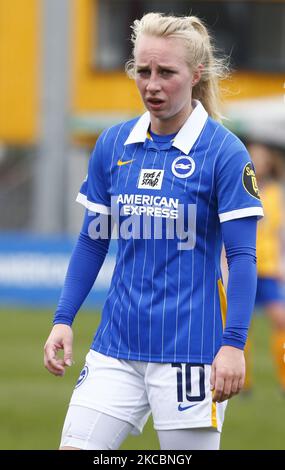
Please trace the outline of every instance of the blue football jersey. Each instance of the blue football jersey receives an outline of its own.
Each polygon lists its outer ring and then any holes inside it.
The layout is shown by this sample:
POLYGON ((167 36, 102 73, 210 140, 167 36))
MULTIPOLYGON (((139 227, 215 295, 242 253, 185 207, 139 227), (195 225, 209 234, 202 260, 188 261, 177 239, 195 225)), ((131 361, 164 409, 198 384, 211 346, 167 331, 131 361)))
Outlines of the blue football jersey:
POLYGON ((222 244, 221 223, 228 220, 250 216, 262 216, 263 212, 252 164, 245 147, 235 135, 208 116, 201 103, 195 101, 194 109, 187 121, 172 140, 159 145, 149 135, 150 117, 148 111, 140 117, 108 129, 99 137, 89 163, 88 175, 81 188, 76 200, 92 211, 101 214, 111 214, 115 224, 118 249, 114 271, 108 295, 103 309, 101 322, 91 347, 100 353, 120 358, 153 362, 176 362, 211 363, 221 344, 226 312, 226 300, 221 277, 220 258, 222 244))

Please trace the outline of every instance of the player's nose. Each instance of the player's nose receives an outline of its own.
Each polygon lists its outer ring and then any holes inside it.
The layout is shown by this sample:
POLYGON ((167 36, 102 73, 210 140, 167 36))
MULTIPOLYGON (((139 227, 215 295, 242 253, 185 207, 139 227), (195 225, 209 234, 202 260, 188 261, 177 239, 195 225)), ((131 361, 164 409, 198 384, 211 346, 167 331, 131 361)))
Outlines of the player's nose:
POLYGON ((151 93, 155 93, 161 90, 161 86, 159 76, 154 72, 152 72, 149 78, 148 82, 146 86, 146 91, 150 92, 151 93))

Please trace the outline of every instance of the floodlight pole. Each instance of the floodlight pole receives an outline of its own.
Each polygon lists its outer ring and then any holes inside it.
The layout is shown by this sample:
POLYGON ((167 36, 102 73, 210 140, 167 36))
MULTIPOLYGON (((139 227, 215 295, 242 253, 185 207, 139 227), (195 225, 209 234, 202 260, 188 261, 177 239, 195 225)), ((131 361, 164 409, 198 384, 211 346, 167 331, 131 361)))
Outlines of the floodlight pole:
POLYGON ((40 121, 40 136, 35 175, 34 196, 33 229, 41 233, 49 233, 62 232, 66 226, 65 198, 67 181, 68 133, 67 124, 69 101, 69 94, 68 85, 70 80, 69 47, 70 10, 72 1, 68 0, 41 0, 40 16, 39 23, 42 34, 41 41, 40 73, 40 107, 39 111, 40 121))

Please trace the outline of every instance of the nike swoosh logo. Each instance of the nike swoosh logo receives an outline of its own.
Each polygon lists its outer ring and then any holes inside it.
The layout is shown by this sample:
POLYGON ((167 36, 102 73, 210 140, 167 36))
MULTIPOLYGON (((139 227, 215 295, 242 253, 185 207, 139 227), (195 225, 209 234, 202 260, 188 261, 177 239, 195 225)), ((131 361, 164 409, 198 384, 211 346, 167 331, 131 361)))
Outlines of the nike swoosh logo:
POLYGON ((134 161, 134 159, 126 161, 124 161, 118 160, 117 165, 120 166, 128 164, 134 161))
POLYGON ((178 409, 180 411, 184 411, 190 408, 194 407, 198 405, 198 403, 188 406, 184 407, 182 407, 181 404, 179 404, 178 409))

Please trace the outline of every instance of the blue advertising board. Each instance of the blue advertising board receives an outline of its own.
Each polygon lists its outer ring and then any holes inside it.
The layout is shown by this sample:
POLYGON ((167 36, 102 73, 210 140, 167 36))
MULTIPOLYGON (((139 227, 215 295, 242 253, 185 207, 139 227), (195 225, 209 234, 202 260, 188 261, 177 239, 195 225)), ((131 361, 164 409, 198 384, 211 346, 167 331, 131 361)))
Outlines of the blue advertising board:
MULTIPOLYGON (((0 301, 1 305, 42 306, 55 306, 58 301, 69 261, 75 242, 74 238, 66 236, 44 236, 16 233, 0 234, 0 301)), ((115 261, 116 242, 112 242, 107 256, 92 290, 84 303, 84 307, 101 307, 105 299, 110 283, 115 261)))

